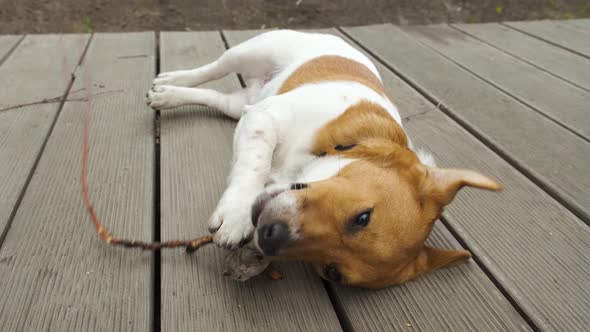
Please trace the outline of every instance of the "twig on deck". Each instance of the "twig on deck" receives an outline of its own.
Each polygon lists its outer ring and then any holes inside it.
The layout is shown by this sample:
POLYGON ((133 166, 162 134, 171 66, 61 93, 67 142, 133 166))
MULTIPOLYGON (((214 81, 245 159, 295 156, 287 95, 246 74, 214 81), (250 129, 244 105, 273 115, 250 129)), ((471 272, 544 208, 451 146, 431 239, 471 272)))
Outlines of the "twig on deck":
MULTIPOLYGON (((54 103, 62 101, 63 95, 51 98, 45 98, 38 101, 20 104, 9 106, 5 108, 0 109, 0 113, 7 111, 21 108, 34 105, 54 103)), ((123 88, 118 90, 112 90, 100 92, 92 95, 94 97, 105 94, 109 93, 124 92, 123 88)), ((67 102, 76 101, 88 101, 88 98, 72 98, 64 100, 67 102)), ((84 88, 72 91, 71 93, 75 93, 85 89, 84 88)))
POLYGON ((403 122, 410 122, 411 119, 425 114, 435 110, 438 109, 440 110, 441 108, 441 103, 439 102, 436 106, 425 111, 415 114, 404 117, 402 119, 403 122))

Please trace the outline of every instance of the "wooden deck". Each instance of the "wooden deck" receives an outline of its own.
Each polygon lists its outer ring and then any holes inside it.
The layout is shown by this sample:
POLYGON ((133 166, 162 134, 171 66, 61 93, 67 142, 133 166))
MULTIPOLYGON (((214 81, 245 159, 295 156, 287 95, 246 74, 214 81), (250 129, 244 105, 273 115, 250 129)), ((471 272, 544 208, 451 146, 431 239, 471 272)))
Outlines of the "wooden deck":
MULTIPOLYGON (((177 250, 157 254, 109 248, 98 240, 89 222, 80 194, 81 133, 86 94, 92 93, 89 184, 97 212, 115 234, 144 240, 184 238, 206 233, 206 221, 222 191, 230 164, 233 121, 206 107, 188 107, 155 115, 143 102, 155 73, 202 65, 218 57, 224 50, 262 31, 182 32, 98 33, 91 35, 48 35, 0 36, 0 331, 229 331, 511 331, 515 330, 588 331, 590 320, 590 20, 464 25, 408 26, 382 25, 321 30, 344 38, 373 58, 415 144, 434 152, 439 166, 477 169, 506 185, 501 195, 465 189, 438 222, 428 242, 447 247, 463 247, 474 253, 474 260, 397 287, 376 291, 348 288, 324 282, 305 264, 291 263, 278 265, 287 278, 276 282, 263 275, 243 284, 221 277, 223 251, 208 246, 191 257, 177 250)), ((225 92, 241 87, 237 75, 208 84, 225 92)))

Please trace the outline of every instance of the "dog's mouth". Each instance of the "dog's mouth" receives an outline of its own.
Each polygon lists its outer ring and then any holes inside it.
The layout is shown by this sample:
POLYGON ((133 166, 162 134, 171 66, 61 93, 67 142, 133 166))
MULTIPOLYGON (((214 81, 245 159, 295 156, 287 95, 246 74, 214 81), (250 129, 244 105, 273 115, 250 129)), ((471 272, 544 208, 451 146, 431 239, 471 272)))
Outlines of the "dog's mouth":
POLYGON ((254 241, 257 247, 262 251, 265 256, 278 256, 281 250, 288 246, 290 239, 290 230, 289 221, 295 210, 294 208, 292 196, 288 194, 286 189, 281 189, 268 192, 264 192, 258 196, 253 205, 251 215, 253 224, 256 228, 254 241))

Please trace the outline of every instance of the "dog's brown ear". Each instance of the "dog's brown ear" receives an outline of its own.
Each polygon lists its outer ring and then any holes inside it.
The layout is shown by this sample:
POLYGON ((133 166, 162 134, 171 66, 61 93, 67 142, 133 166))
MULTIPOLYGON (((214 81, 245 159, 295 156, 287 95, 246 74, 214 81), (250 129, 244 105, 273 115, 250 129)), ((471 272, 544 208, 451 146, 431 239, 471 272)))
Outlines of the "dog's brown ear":
POLYGON ((497 191, 502 190, 502 186, 495 181, 474 171, 461 169, 426 168, 426 174, 424 184, 422 189, 422 193, 425 198, 431 199, 443 206, 449 204, 453 199, 458 191, 465 186, 474 187, 488 190, 497 191))
POLYGON ((412 263, 408 264, 400 274, 400 278, 399 283, 411 280, 421 275, 449 266, 464 262, 471 258, 471 254, 465 250, 445 249, 427 246, 425 245, 421 250, 416 258, 412 263))

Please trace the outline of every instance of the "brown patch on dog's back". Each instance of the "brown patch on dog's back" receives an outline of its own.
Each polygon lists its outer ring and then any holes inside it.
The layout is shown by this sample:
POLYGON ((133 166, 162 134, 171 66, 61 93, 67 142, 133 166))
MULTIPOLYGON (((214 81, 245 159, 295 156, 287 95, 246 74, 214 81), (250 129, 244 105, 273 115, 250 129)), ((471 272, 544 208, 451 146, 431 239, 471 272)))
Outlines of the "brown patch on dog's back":
POLYGON ((360 83, 370 88, 380 94, 385 95, 385 90, 382 83, 376 75, 364 65, 356 61, 339 56, 327 55, 312 59, 306 62, 293 72, 280 88, 277 94, 282 94, 295 89, 305 84, 322 82, 327 81, 350 81, 360 83))

